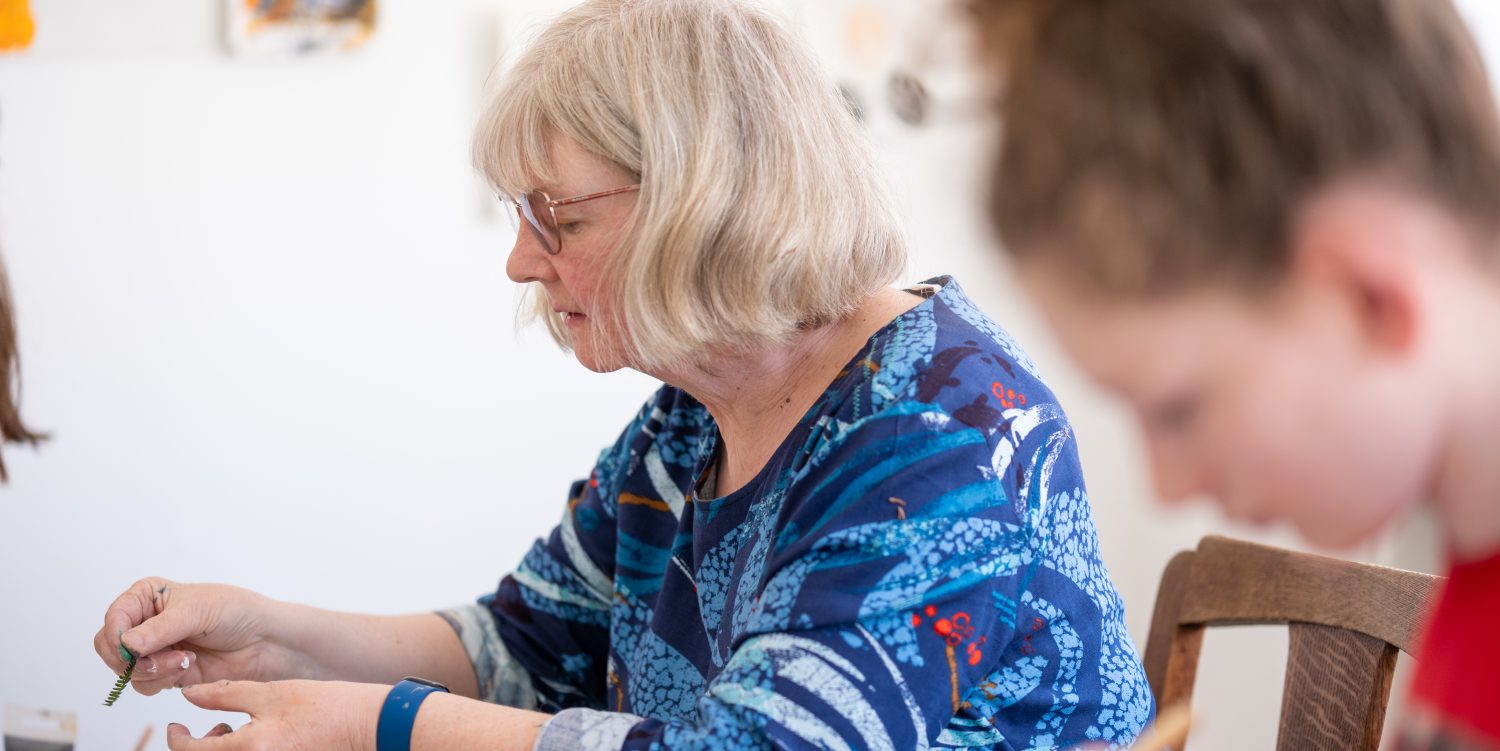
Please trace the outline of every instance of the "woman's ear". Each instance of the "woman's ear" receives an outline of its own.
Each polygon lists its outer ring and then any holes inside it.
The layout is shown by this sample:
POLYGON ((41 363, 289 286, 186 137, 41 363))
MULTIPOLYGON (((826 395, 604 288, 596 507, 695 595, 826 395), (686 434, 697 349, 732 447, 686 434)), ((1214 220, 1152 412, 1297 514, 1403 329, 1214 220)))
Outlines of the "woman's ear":
POLYGON ((1331 291, 1346 302, 1364 341, 1376 350, 1392 355, 1405 355, 1417 346, 1429 293, 1428 276, 1423 266, 1454 248, 1442 246, 1462 237, 1429 204, 1399 192, 1370 188, 1346 187, 1327 192, 1305 205, 1291 231, 1290 275, 1294 284, 1312 284, 1331 291))

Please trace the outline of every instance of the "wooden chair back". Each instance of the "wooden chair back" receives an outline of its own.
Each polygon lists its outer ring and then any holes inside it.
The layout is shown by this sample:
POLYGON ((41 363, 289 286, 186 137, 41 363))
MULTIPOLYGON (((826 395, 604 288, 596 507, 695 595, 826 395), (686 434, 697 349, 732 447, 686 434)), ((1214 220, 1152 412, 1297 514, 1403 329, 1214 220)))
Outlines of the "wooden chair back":
POLYGON ((1289 647, 1277 745, 1277 751, 1315 749, 1377 751, 1398 650, 1411 654, 1421 621, 1437 593, 1441 577, 1281 549, 1218 536, 1206 536, 1195 551, 1178 552, 1165 569, 1158 592, 1144 660, 1150 686, 1160 708, 1191 700, 1204 630, 1209 626, 1285 624, 1289 627, 1289 647))

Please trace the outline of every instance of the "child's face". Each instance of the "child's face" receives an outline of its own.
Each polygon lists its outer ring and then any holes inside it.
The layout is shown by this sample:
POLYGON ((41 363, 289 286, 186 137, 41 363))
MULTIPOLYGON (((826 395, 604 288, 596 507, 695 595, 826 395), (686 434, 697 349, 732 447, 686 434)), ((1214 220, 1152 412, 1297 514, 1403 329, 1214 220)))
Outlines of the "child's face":
POLYGON ((1357 300, 1329 280, 1293 278, 1266 298, 1216 290, 1145 301, 1112 300, 1087 291, 1054 268, 1032 268, 1026 272, 1035 296, 1067 350, 1095 381, 1124 399, 1139 417, 1159 494, 1168 502, 1211 496, 1229 516, 1257 523, 1286 519, 1315 544, 1347 547, 1372 536, 1425 491, 1437 444, 1437 424, 1408 359, 1374 345, 1362 324, 1357 300))

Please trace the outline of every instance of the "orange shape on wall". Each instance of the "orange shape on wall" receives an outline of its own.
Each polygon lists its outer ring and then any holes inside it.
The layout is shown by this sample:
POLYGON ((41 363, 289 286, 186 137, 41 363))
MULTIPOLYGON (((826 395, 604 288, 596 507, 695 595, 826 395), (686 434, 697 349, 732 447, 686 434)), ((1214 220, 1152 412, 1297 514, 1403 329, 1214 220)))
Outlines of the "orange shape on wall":
POLYGON ((29 46, 34 36, 35 26, 29 7, 29 0, 0 0, 0 51, 22 50, 29 46))

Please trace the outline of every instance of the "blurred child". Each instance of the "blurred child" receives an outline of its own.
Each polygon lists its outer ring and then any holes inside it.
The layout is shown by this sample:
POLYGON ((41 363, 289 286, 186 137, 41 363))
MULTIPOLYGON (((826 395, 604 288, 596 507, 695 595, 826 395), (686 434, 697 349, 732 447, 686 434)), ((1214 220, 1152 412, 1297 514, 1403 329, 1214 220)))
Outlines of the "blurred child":
POLYGON ((1400 748, 1500 749, 1500 372, 1500 127, 1481 56, 1450 0, 987 0, 984 27, 1004 77, 1003 144, 994 168, 991 213, 1023 277, 1064 344, 1085 371, 1132 406, 1141 422, 1160 496, 1172 500, 1212 496, 1230 517, 1289 521, 1315 543, 1342 547, 1367 539, 1421 500, 1436 506, 1451 561, 1450 580, 1430 618, 1400 748))

